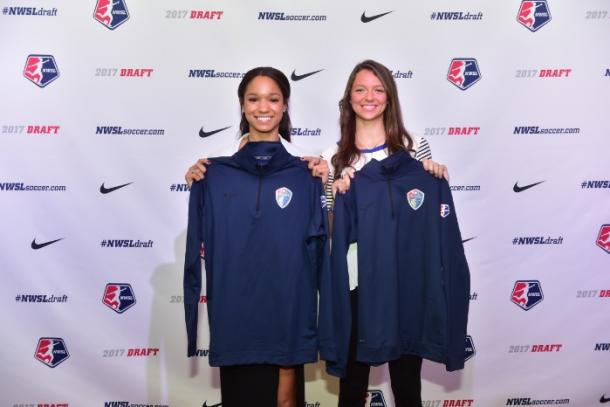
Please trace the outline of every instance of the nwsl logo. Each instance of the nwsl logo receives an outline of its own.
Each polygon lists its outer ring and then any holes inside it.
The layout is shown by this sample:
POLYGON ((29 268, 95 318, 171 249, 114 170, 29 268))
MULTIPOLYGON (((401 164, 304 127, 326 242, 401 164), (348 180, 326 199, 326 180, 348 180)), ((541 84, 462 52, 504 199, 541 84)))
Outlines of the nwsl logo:
POLYGON ((461 90, 465 90, 471 87, 475 83, 480 80, 481 76, 479 68, 476 59, 472 58, 454 58, 451 62, 447 75, 447 79, 453 84, 461 90))
POLYGON ((136 300, 132 287, 128 284, 111 283, 106 285, 102 303, 118 313, 122 313, 136 304, 136 300))
POLYGON ((541 288, 541 283, 537 280, 520 280, 515 282, 511 297, 511 301, 522 309, 527 311, 542 301, 544 297, 541 288))
POLYGON ((35 354, 35 358, 44 364, 52 368, 54 368, 62 362, 66 360, 69 356, 64 340, 60 338, 43 338, 45 337, 39 339, 35 354))
POLYGON ((601 226, 596 242, 597 246, 599 247, 608 253, 610 253, 610 224, 606 224, 601 226))
POLYGON ((23 76, 38 86, 42 88, 59 77, 59 73, 57 65, 52 55, 29 55, 27 58, 25 67, 23 72, 23 76))
POLYGON ((464 361, 466 361, 470 359, 474 356, 476 352, 472 338, 470 335, 466 335, 465 353, 465 357, 464 361))
POLYGON ((129 14, 126 5, 125 0, 98 0, 94 12, 94 19, 101 23, 111 30, 113 30, 129 19, 129 14))
POLYGON ((524 0, 521 4, 518 14, 517 21, 531 31, 535 32, 550 21, 551 17, 546 0, 528 1, 524 0))
POLYGON ((387 405, 383 395, 383 392, 380 390, 368 390, 367 393, 366 398, 365 407, 386 407, 387 405))

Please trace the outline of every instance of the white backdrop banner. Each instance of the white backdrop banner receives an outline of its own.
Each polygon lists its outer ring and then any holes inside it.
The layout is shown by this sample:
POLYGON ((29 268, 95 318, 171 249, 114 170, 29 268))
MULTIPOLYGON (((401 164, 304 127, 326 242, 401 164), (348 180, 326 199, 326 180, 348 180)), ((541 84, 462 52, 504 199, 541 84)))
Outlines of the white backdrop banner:
MULTIPOLYGON (((236 141, 239 122, 237 85, 244 72, 260 64, 278 67, 290 78, 293 92, 290 102, 294 144, 317 155, 338 140, 338 103, 352 67, 368 57, 389 66, 396 78, 407 128, 414 135, 428 138, 435 161, 447 164, 472 278, 466 369, 448 374, 442 365, 426 361, 422 371, 424 407, 484 407, 530 405, 597 406, 610 400, 610 145, 607 122, 610 109, 610 2, 602 0, 490 1, 286 1, 2 0, 0 22, 0 207, 2 216, 0 320, 3 326, 1 406, 134 406, 208 407, 221 405, 218 372, 207 364, 206 291, 202 291, 199 357, 187 359, 182 287, 188 193, 183 174, 196 159, 213 155, 236 141)), ((336 406, 338 382, 325 374, 322 363, 306 366, 306 407, 336 406)), ((386 365, 372 370, 367 406, 394 406, 386 365)))

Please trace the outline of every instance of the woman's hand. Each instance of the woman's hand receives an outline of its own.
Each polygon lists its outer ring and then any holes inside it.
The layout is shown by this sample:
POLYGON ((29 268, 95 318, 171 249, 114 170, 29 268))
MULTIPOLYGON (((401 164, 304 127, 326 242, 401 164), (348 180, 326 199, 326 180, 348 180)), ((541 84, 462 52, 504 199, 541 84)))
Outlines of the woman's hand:
POLYGON ((185 175, 185 179, 187 183, 190 187, 194 181, 198 181, 204 179, 206 171, 205 165, 209 165, 212 163, 206 158, 200 159, 194 164, 190 167, 185 175))
POLYGON ((333 182, 332 188, 333 192, 333 196, 335 196, 337 192, 344 194, 349 190, 351 183, 351 179, 353 179, 355 175, 355 169, 352 167, 346 167, 342 172, 341 177, 333 182))
POLYGON ((305 156, 300 158, 308 163, 308 168, 310 169, 313 176, 321 178, 324 185, 328 181, 329 167, 327 161, 320 157, 305 156))
POLYGON ((449 181, 449 175, 447 167, 444 165, 437 163, 430 159, 426 159, 422 161, 424 169, 432 175, 438 178, 443 178, 449 181))

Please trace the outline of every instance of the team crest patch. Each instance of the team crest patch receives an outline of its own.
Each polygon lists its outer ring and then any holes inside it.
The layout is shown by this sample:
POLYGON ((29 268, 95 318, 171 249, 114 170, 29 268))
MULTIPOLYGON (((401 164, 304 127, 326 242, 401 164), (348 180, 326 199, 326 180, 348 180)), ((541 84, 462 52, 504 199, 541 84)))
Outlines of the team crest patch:
POLYGON ((420 208, 422 205, 424 201, 425 194, 421 191, 418 189, 413 189, 407 192, 407 198, 408 202, 412 209, 416 210, 420 208))
POLYGON ((291 200, 293 194, 291 190, 285 187, 280 187, 282 188, 278 188, 275 192, 276 201, 279 207, 282 209, 286 208, 289 204, 291 200))
POLYGON ((446 218, 450 213, 450 206, 447 204, 441 204, 440 207, 440 213, 441 217, 446 218))

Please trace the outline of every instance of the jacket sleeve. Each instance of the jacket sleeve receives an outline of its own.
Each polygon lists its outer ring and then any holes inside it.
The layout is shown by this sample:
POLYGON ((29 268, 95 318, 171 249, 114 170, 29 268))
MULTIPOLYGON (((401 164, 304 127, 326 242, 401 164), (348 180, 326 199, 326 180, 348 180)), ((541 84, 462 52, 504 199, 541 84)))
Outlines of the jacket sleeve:
POLYGON ((187 345, 187 356, 194 356, 196 353, 199 298, 201 294, 202 280, 201 250, 203 241, 204 213, 204 181, 192 183, 189 200, 188 221, 187 235, 183 282, 185 318, 186 323, 188 344, 187 345))
POLYGON ((464 365, 470 290, 470 277, 468 264, 465 255, 453 200, 448 183, 444 179, 441 183, 441 209, 441 250, 443 273, 445 284, 447 300, 447 333, 448 359, 445 368, 449 371, 462 369, 464 365))
POLYGON ((320 182, 316 179, 311 179, 311 217, 309 231, 308 249, 315 265, 318 296, 318 348, 323 359, 334 359, 336 351, 334 344, 332 333, 332 321, 331 314, 333 293, 332 288, 332 281, 330 277, 330 245, 327 209, 327 202, 320 182))
POLYGON ((347 363, 350 335, 351 317, 348 268, 347 267, 347 252, 350 244, 356 240, 356 225, 353 188, 344 195, 338 194, 334 202, 333 215, 333 227, 331 257, 331 268, 328 277, 328 289, 332 294, 332 298, 321 304, 321 313, 327 321, 327 337, 333 352, 326 354, 321 351, 321 358, 326 361, 326 369, 329 374, 340 377, 344 376, 347 363))

